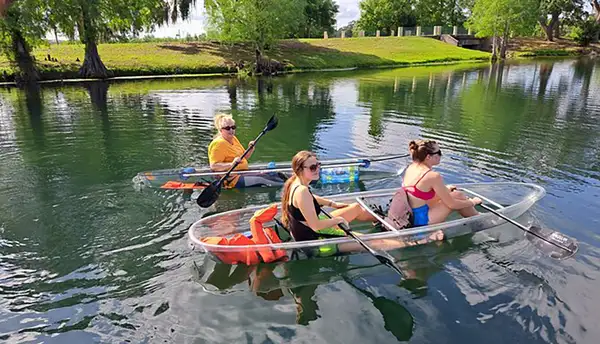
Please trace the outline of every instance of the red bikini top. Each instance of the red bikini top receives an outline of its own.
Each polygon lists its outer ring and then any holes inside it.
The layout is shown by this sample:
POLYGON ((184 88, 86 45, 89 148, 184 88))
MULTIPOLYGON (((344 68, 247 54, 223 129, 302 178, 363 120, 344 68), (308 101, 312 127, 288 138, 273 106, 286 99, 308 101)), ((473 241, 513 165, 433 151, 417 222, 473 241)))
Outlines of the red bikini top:
POLYGON ((403 186, 403 189, 408 193, 420 199, 425 200, 429 200, 435 197, 436 193, 434 189, 429 190, 431 191, 425 192, 417 188, 416 186, 431 169, 427 171, 417 180, 417 181, 414 185, 410 186, 403 186))

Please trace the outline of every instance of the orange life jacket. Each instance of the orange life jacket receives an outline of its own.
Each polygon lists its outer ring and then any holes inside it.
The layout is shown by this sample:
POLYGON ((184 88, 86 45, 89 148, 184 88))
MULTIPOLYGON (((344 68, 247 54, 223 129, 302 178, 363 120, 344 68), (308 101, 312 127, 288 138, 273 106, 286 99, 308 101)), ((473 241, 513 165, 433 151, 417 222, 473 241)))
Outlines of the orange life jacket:
MULTIPOLYGON (((277 204, 273 204, 267 208, 256 211, 250 221, 250 226, 252 235, 251 239, 241 234, 236 234, 232 237, 211 237, 201 238, 201 241, 209 244, 223 246, 233 246, 254 245, 276 243, 282 243, 275 230, 269 227, 263 228, 264 223, 271 221, 277 213, 277 204)), ((211 251, 218 259, 228 264, 240 264, 253 265, 262 262, 270 263, 287 257, 285 250, 272 250, 268 248, 255 249, 250 247, 242 250, 233 252, 229 251, 220 251, 217 249, 211 251)))

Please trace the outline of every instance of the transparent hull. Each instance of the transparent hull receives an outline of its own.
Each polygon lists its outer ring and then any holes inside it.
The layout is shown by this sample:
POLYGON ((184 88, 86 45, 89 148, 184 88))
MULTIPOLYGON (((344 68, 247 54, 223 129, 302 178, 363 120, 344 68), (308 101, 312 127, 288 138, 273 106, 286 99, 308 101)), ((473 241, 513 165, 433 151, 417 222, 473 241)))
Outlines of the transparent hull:
MULTIPOLYGON (((225 173, 211 171, 209 167, 186 167, 188 168, 167 169, 143 172, 138 173, 132 180, 137 186, 152 187, 160 187, 167 182, 183 182, 187 183, 204 182, 211 182, 219 179, 225 173)), ((322 160, 322 172, 332 171, 337 169, 356 170, 358 179, 358 171, 363 172, 371 170, 376 171, 370 166, 371 162, 394 160, 402 156, 372 156, 370 157, 346 158, 338 159, 322 160)), ((262 163, 250 164, 248 170, 240 171, 232 171, 231 175, 264 175, 277 181, 273 186, 279 186, 288 178, 292 175, 291 162, 274 162, 270 163, 262 163)), ((330 176, 322 175, 323 179, 322 182, 326 184, 330 176)), ((336 183, 335 176, 331 182, 336 183)), ((342 177, 339 182, 344 182, 342 177)))
MULTIPOLYGON (((213 236, 229 236, 250 230, 249 221, 254 212, 268 205, 260 205, 211 215, 196 222, 189 228, 188 237, 192 249, 210 254, 218 260, 212 253, 219 252, 237 252, 256 251, 262 248, 278 249, 285 250, 289 258, 305 255, 312 250, 328 245, 335 244, 341 249, 340 253, 361 251, 352 239, 347 237, 298 242, 293 241, 274 244, 239 246, 210 245, 202 242, 199 238, 213 236)), ((361 239, 367 243, 383 250, 392 250, 427 242, 429 237, 442 231, 446 239, 473 233, 501 225, 506 222, 494 214, 483 212, 479 215, 467 218, 462 218, 454 212, 445 223, 406 229, 399 231, 390 231, 386 230, 362 235, 361 239)), ((457 184, 458 188, 465 192, 483 199, 485 203, 497 209, 501 213, 513 219, 520 216, 545 195, 545 190, 538 185, 524 183, 502 182, 500 183, 481 183, 457 184)), ((396 189, 379 190, 329 196, 330 199, 347 203, 355 202, 357 197, 361 197, 368 205, 380 205, 385 208, 390 201, 396 189)), ((373 231, 373 224, 356 221, 350 224, 354 231, 373 231)), ((275 226, 275 222, 266 224, 266 226, 275 226)))

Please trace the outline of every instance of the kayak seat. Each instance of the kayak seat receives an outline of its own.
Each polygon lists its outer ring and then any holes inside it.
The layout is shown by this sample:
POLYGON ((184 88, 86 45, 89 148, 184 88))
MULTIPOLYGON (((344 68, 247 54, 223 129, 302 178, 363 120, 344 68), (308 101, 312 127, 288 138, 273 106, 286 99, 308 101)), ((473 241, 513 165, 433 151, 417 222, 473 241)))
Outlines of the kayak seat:
MULTIPOLYGON (((403 229, 407 229, 412 227, 413 220, 412 211, 408 214, 403 214, 399 216, 407 218, 402 222, 401 220, 399 224, 398 221, 394 221, 395 216, 390 216, 390 211, 393 202, 396 195, 384 206, 380 204, 375 205, 365 202, 367 205, 375 214, 389 222, 391 224, 397 225, 399 230, 403 229)), ((379 221, 375 220, 372 225, 377 228, 381 231, 385 231, 387 230, 379 221)), ((407 207, 407 205, 403 205, 403 209, 407 207)))
POLYGON ((273 218, 273 220, 276 224, 274 227, 276 233, 283 243, 284 242, 289 242, 294 241, 294 240, 289 231, 278 218, 273 218))

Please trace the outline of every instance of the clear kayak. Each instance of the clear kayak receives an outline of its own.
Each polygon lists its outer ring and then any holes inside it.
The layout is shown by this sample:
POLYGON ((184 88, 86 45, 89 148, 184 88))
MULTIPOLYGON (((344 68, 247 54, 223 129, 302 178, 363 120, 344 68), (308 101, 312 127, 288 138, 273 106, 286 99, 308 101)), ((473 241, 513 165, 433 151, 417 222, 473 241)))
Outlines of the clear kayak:
MULTIPOLYGON (((222 177, 225 173, 212 171, 209 167, 187 167, 183 168, 158 170, 138 173, 133 179, 135 185, 141 187, 150 187, 168 189, 202 189, 212 182, 222 177)), ((369 170, 375 172, 370 163, 399 159, 407 157, 406 153, 401 155, 387 155, 362 157, 322 160, 321 177, 318 183, 325 184, 333 184, 355 182, 359 180, 361 172, 369 170)), ((261 176, 263 183, 258 186, 280 186, 292 175, 291 162, 271 162, 265 163, 250 164, 248 170, 242 170, 232 171, 231 175, 250 176, 261 176)))
MULTIPOLYGON (((317 256, 322 252, 334 245, 339 248, 355 242, 351 238, 345 237, 295 242, 283 228, 274 221, 263 224, 275 229, 283 242, 254 245, 239 245, 235 246, 212 244, 202 240, 207 237, 229 237, 242 233, 246 235, 250 228, 249 222, 256 212, 269 205, 260 205, 214 214, 201 219, 190 226, 188 233, 188 238, 192 248, 208 254, 218 261, 222 261, 223 254, 265 250, 276 250, 284 253, 288 258, 317 256)), ((507 221, 491 213, 482 211, 479 215, 467 218, 463 218, 453 213, 446 222, 438 224, 400 230, 385 230, 386 226, 375 226, 371 223, 355 222, 349 224, 353 230, 364 233, 360 238, 368 244, 372 245, 382 241, 391 243, 388 250, 432 242, 441 231, 446 239, 473 233, 501 225, 507 221)), ((519 217, 545 195, 545 190, 538 185, 526 183, 506 182, 496 182, 492 183, 472 183, 456 185, 459 189, 473 197, 479 197, 488 205, 494 208, 500 213, 512 219, 519 217)), ((359 200, 372 209, 378 207, 386 210, 397 188, 344 194, 327 197, 335 201, 349 203, 359 200)), ((342 249, 335 254, 353 253, 361 250, 350 250, 346 252, 342 249)), ((280 217, 280 209, 278 205, 276 219, 280 217)))

